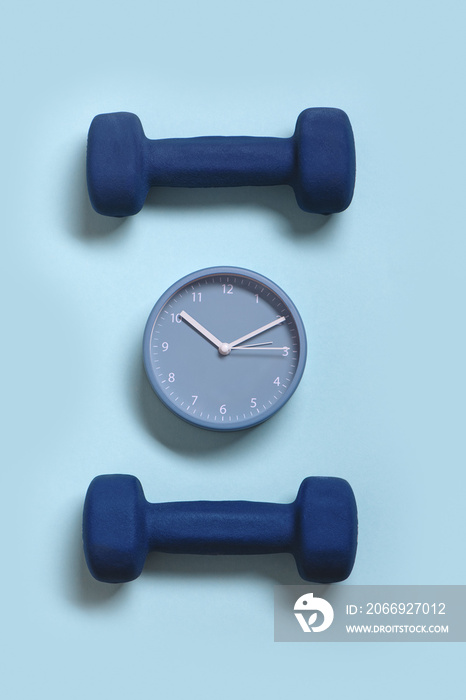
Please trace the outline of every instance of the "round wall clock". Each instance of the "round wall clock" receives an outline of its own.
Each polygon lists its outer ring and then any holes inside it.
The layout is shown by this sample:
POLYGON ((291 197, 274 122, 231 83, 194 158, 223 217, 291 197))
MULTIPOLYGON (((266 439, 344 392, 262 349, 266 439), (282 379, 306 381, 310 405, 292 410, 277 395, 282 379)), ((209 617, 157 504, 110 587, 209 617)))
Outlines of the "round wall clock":
POLYGON ((193 425, 211 430, 230 431, 250 428, 268 419, 282 407, 295 391, 303 374, 306 358, 306 337, 300 315, 290 298, 272 281, 250 270, 232 267, 213 267, 194 272, 178 281, 165 292, 153 308, 146 325, 143 343, 144 366, 149 380, 159 399, 175 414, 193 425))

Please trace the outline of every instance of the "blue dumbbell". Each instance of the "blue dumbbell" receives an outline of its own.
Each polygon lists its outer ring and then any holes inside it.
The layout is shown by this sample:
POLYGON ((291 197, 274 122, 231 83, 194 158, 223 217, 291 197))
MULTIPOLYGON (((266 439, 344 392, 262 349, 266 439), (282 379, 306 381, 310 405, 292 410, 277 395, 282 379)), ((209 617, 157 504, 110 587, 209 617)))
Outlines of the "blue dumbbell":
POLYGON ((100 214, 119 217, 134 215, 142 208, 150 187, 158 186, 179 187, 220 187, 287 184, 293 186, 298 204, 304 211, 323 214, 340 212, 348 207, 352 198, 355 180, 355 152, 352 128, 345 112, 332 108, 310 108, 299 114, 294 135, 288 138, 234 136, 230 137, 213 136, 181 139, 150 140, 146 138, 139 118, 131 113, 121 112, 97 115, 92 121, 88 136, 87 159, 87 177, 89 196, 94 209, 100 214))
POLYGON ((353 567, 357 544, 357 513, 354 495, 350 485, 344 479, 329 477, 308 477, 302 482, 296 500, 290 504, 255 503, 246 501, 209 501, 151 504, 146 501, 141 484, 136 477, 128 475, 103 475, 95 478, 90 484, 85 501, 83 519, 83 537, 85 557, 91 574, 99 581, 114 583, 131 581, 140 575, 149 551, 198 554, 260 554, 288 552, 294 555, 300 575, 305 580, 324 583, 340 581, 348 577, 353 567))

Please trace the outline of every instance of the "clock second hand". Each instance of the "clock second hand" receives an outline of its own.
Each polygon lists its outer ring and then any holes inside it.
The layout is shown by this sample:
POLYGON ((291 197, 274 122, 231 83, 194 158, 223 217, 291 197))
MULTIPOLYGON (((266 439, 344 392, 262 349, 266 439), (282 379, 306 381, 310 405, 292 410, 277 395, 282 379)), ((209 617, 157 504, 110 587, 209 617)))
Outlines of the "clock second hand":
MULTIPOLYGON (((246 345, 238 346, 237 347, 247 348, 258 347, 258 346, 271 345, 273 344, 273 341, 267 341, 265 342, 250 344, 246 345)), ((237 348, 232 348, 235 349, 237 348)))

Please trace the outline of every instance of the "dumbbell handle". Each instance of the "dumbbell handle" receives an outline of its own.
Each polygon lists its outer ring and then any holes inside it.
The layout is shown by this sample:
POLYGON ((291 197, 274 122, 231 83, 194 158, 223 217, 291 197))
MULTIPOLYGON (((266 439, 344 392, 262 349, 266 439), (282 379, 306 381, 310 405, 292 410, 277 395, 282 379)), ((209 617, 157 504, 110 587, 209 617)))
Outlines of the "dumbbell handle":
POLYGON ((253 503, 246 501, 199 501, 173 503, 147 504, 146 517, 150 550, 170 553, 219 554, 265 554, 291 551, 294 537, 294 523, 295 517, 294 504, 253 503))
POLYGON ((234 186, 291 184, 294 166, 294 138, 234 136, 230 137, 218 136, 146 140, 146 154, 150 186, 191 187, 229 187, 234 186))

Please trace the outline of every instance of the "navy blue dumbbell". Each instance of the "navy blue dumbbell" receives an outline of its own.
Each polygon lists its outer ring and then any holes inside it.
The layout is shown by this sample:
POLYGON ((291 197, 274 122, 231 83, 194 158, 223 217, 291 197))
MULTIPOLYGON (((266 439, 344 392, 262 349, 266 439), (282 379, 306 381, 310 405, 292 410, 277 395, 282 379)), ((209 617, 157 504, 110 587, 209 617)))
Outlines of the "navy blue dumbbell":
POLYGON ((136 477, 128 475, 103 475, 95 478, 90 484, 85 501, 83 519, 83 537, 85 557, 91 574, 98 580, 110 583, 126 582, 137 578, 141 573, 149 551, 200 554, 260 554, 288 552, 294 555, 300 575, 304 580, 326 583, 344 580, 351 572, 354 562, 357 544, 357 513, 354 495, 350 485, 344 479, 329 477, 308 477, 302 482, 296 500, 290 504, 255 503, 247 501, 209 501, 151 504, 146 501, 141 484, 136 477))
POLYGON ((342 110, 331 108, 310 108, 299 114, 294 135, 289 138, 235 136, 231 137, 213 136, 182 139, 178 138, 151 140, 146 138, 140 120, 135 114, 124 112, 97 115, 92 121, 88 136, 87 159, 87 177, 89 196, 94 209, 100 214, 119 217, 134 215, 143 207, 149 188, 157 186, 180 187, 220 187, 287 184, 293 186, 298 204, 304 211, 325 214, 340 212, 348 207, 352 198, 355 180, 355 153, 353 133, 348 117, 342 110))

